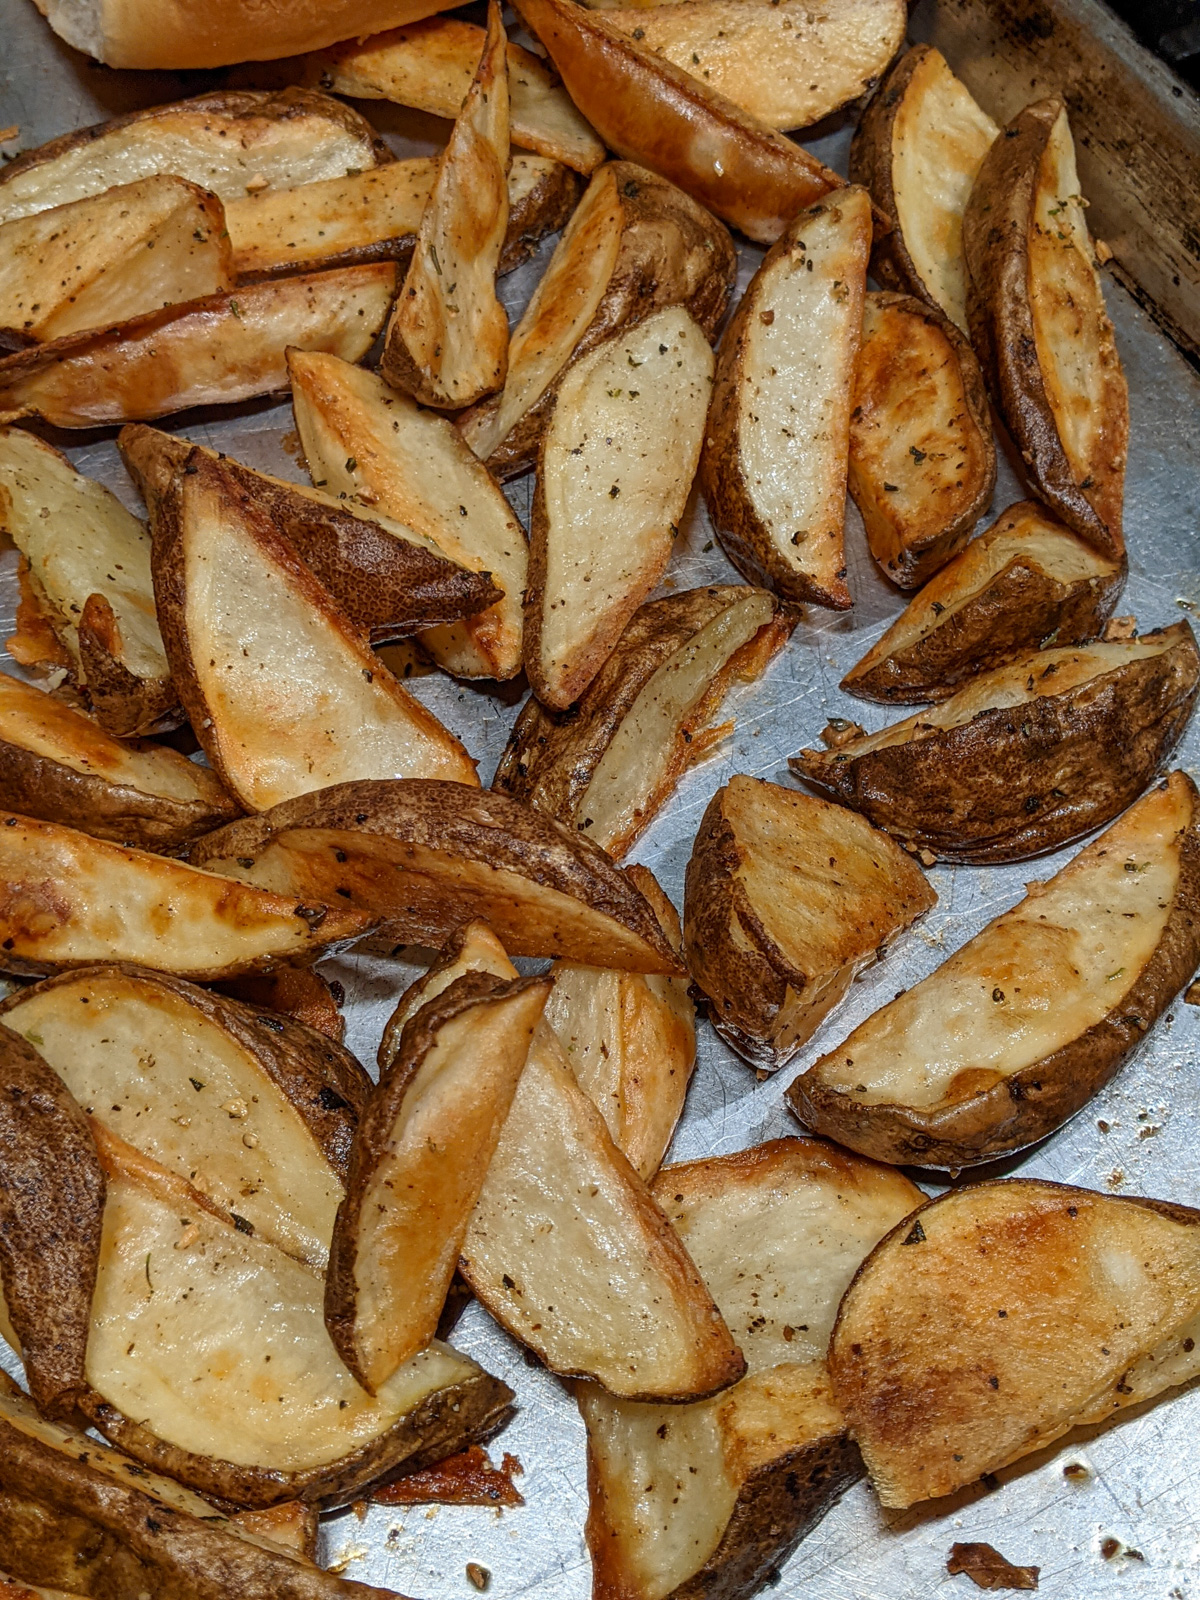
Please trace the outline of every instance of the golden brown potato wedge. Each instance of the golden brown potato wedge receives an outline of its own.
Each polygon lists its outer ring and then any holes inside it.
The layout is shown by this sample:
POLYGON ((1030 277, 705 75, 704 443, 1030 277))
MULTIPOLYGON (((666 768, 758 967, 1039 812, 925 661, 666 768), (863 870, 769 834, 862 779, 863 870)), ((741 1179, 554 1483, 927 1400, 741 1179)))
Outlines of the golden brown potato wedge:
POLYGON ((247 810, 262 811, 299 794, 365 778, 402 776, 440 778, 463 784, 477 783, 473 762, 457 739, 390 674, 259 504, 252 500, 223 462, 195 450, 165 496, 156 519, 153 558, 155 595, 167 653, 182 702, 211 763, 247 810))
POLYGON ((282 1503, 255 1511, 236 1512, 231 1519, 242 1530, 261 1537, 285 1550, 315 1563, 317 1557, 319 1534, 319 1514, 316 1508, 298 1501, 282 1503))
POLYGON ((289 88, 277 93, 222 90, 180 102, 149 108, 99 125, 71 132, 23 153, 0 172, 0 222, 104 192, 113 186, 164 173, 182 177, 225 200, 236 200, 254 187, 287 188, 344 175, 350 169, 366 170, 392 158, 365 118, 340 101, 309 89, 289 88))
POLYGON ((16 544, 29 568, 26 575, 28 604, 18 614, 18 633, 7 646, 20 665, 43 670, 60 666, 87 695, 100 725, 116 735, 134 735, 177 723, 178 702, 155 614, 148 533, 106 487, 77 473, 67 458, 26 429, 0 429, 0 526, 16 544), (34 625, 40 619, 47 623, 60 650, 34 625))
POLYGON ((489 0, 487 32, 474 78, 441 156, 431 194, 422 216, 417 241, 389 323, 380 364, 381 375, 394 388, 438 409, 459 410, 498 390, 505 381, 508 357, 508 318, 495 292, 496 274, 508 224, 509 107, 505 33, 497 0, 489 0))
POLYGON ((967 340, 946 317, 915 297, 884 292, 865 295, 862 338, 855 374, 851 409, 848 487, 864 521, 869 549, 886 575, 903 588, 917 588, 962 549, 989 504, 996 480, 996 455, 987 396, 980 368, 967 340))
POLYGON ((963 249, 963 215, 979 168, 1000 131, 935 48, 922 44, 911 47, 899 60, 869 104, 853 140, 850 155, 850 180, 866 187, 892 228, 875 242, 871 271, 886 288, 910 293, 941 310, 963 333, 967 331, 967 272, 963 249))
POLYGON ((924 1200, 920 1190, 899 1175, 812 1140, 779 1139, 739 1153, 666 1168, 652 1190, 698 1263, 748 1358, 749 1376, 714 1400, 685 1407, 652 1406, 613 1399, 591 1383, 574 1386, 588 1430, 589 1508, 586 1534, 593 1561, 593 1600, 746 1600, 861 1473, 861 1464, 833 1398, 824 1356, 838 1301, 866 1251, 924 1200))
POLYGON ((689 970, 708 998, 713 1025, 730 1046, 759 1069, 784 1066, 844 996, 857 975, 936 902, 936 895, 920 870, 890 838, 843 809, 741 774, 716 792, 701 821, 686 872, 684 930, 689 970))
POLYGON ((333 356, 292 351, 288 361, 296 423, 310 471, 318 488, 360 503, 367 515, 381 514, 405 526, 445 556, 472 571, 488 573, 504 597, 471 619, 423 631, 420 641, 437 663, 461 677, 510 678, 520 671, 522 643, 521 606, 528 571, 525 533, 494 480, 447 419, 419 408, 407 397, 391 390, 380 378, 333 356))
POLYGON ((311 967, 289 964, 278 967, 272 973, 249 975, 225 981, 217 986, 220 992, 250 1005, 289 1017, 341 1045, 345 1032, 345 1020, 340 1011, 346 997, 340 984, 325 978, 311 967))
MULTIPOLYGON (((359 99, 382 98, 451 120, 459 117, 484 48, 484 28, 457 18, 438 16, 365 39, 353 40, 306 58, 305 65, 323 88, 359 99)), ((512 144, 541 154, 587 175, 604 160, 605 149, 552 72, 531 52, 511 43, 506 46, 512 144)))
POLYGON ((1086 225, 1068 116, 1060 99, 1046 99, 1026 108, 994 143, 979 170, 963 220, 971 336, 994 397, 1041 499, 1071 528, 1109 558, 1119 558, 1123 550, 1122 509, 1129 425, 1127 388, 1086 225))
POLYGON ((603 667, 634 613, 665 571, 692 487, 704 435, 715 360, 704 332, 683 306, 670 306, 618 333, 573 364, 562 381, 541 447, 531 523, 529 573, 525 610, 525 668, 536 696, 545 706, 561 710, 574 703, 603 667))
POLYGON ((82 330, 124 321, 171 303, 189 301, 232 288, 236 271, 221 204, 214 195, 178 177, 158 175, 108 189, 104 193, 0 224, 0 327, 37 340, 50 340, 82 330))
POLYGON ((841 687, 857 696, 886 703, 928 703, 947 699, 965 680, 1043 647, 1081 643, 1100 635, 1117 602, 1125 577, 1124 564, 1105 559, 1035 502, 1014 504, 923 587, 897 620, 842 680, 841 687))
POLYGON ((873 89, 904 38, 908 19, 904 0, 831 0, 815 11, 805 0, 676 0, 670 4, 603 7, 608 21, 772 129, 806 128, 873 89))
POLYGON ((597 171, 513 333, 509 353, 509 373, 504 389, 467 412, 458 423, 474 452, 503 478, 533 466, 562 381, 570 366, 615 333, 666 305, 683 303, 712 339, 726 308, 736 275, 736 256, 728 231, 679 189, 630 162, 612 162, 597 171))
MULTIPOLYGON (((470 571, 445 557, 411 529, 380 516, 370 516, 358 501, 341 500, 320 490, 274 478, 221 455, 223 472, 270 520, 354 624, 376 640, 401 638, 433 623, 450 622, 475 614, 498 601, 500 593, 487 574, 470 571)), ((217 453, 141 423, 122 428, 117 446, 150 511, 152 524, 176 475, 183 472, 193 448, 199 459, 216 462, 217 453)))
POLYGON ((0 816, 0 970, 36 976, 105 961, 126 961, 204 981, 274 968, 282 962, 313 957, 328 946, 363 935, 376 919, 347 905, 298 904, 295 897, 281 896, 159 856, 105 842, 61 825, 6 813, 0 816))
POLYGON ((1130 640, 1034 652, 972 680, 945 701, 876 733, 857 736, 829 751, 806 750, 789 760, 793 770, 828 796, 858 810, 908 848, 975 863, 1019 860, 1059 846, 1110 821, 1143 791, 1163 765, 1187 724, 1200 686, 1200 658, 1190 626, 1183 622, 1130 640))
POLYGON ((531 256, 543 238, 560 230, 566 225, 584 189, 583 179, 568 165, 544 156, 516 151, 511 156, 507 178, 509 206, 506 235, 497 270, 502 275, 514 269, 531 256))
POLYGON ((768 244, 779 237, 797 212, 840 184, 840 180, 811 155, 633 37, 624 35, 607 14, 587 10, 569 0, 520 0, 519 15, 545 47, 573 102, 611 150, 658 173, 754 240, 768 244))
POLYGON ((1200 1211, 1151 1199, 1111 1196, 1028 1178, 952 1189, 900 1225, 868 1256, 842 1302, 829 1351, 834 1388, 884 1505, 900 1507, 945 1494, 1052 1442, 1079 1424, 1095 1424, 1196 1376, 1200 1363, 1200 1211))
POLYGON ((105 1176, 86 1118, 67 1087, 23 1032, 0 1024, 0 1253, 0 1285, 4 1309, 24 1362, 27 1381, 40 1411, 47 1416, 71 1416, 87 1384, 85 1361, 91 1297, 95 1283, 105 1197, 105 1176))
POLYGON ((151 419, 199 405, 224 404, 283 391, 289 382, 285 354, 290 349, 324 351, 355 362, 365 355, 386 320, 396 288, 395 264, 384 262, 259 283, 143 315, 105 329, 84 331, 0 358, 0 421, 35 416, 63 428, 85 428, 108 423, 151 419))
POLYGON ((706 756, 731 725, 710 727, 727 690, 735 681, 755 681, 790 635, 797 618, 767 591, 737 584, 682 592, 643 604, 632 617, 610 655, 569 717, 556 719, 532 696, 517 719, 492 786, 587 832, 588 837, 619 861, 663 807, 684 771, 706 756))
POLYGON ((325 1292, 325 1321, 334 1345, 364 1388, 374 1395, 395 1371, 433 1340, 462 1246, 552 985, 549 978, 504 981, 483 973, 464 974, 410 1018, 365 1108, 333 1234, 325 1292))
POLYGON ((197 842, 191 858, 200 865, 252 883, 278 885, 283 893, 311 895, 323 883, 338 905, 370 907, 371 922, 384 922, 396 942, 439 946, 457 927, 477 916, 490 921, 513 954, 554 956, 632 971, 678 976, 683 970, 648 901, 629 875, 576 830, 505 796, 457 784, 422 779, 347 783, 288 802, 259 817, 243 819, 197 842))
MULTIPOLYGON (((592 1377, 614 1393, 674 1402, 711 1394, 735 1381, 745 1370, 743 1358, 683 1246, 637 1175, 614 1145, 601 1114, 576 1082, 557 1038, 545 1022, 539 1026, 464 1242, 459 1270, 491 1314, 559 1374, 592 1377)), ((432 970, 403 997, 380 1046, 380 1065, 385 1067, 406 1020, 465 973, 485 971, 510 981, 517 974, 490 928, 477 922, 459 930, 432 970)))
MULTIPOLYGON (((152 1592, 189 1600, 295 1600, 395 1600, 391 1593, 337 1576, 287 1552, 242 1517, 230 1515, 75 1428, 43 1420, 6 1374, 0 1374, 0 1566, 37 1587, 12 1593, 11 1600, 67 1592, 43 1588, 46 1582, 69 1585, 69 1594, 96 1598, 152 1592)), ((10 1600, 9 1591, 0 1578, 0 1593, 10 1600)))
POLYGON ((163 745, 115 739, 87 717, 52 696, 9 675, 0 675, 0 784, 7 802, 26 816, 64 824, 98 837, 151 850, 173 851, 232 819, 240 809, 213 773, 163 745))
POLYGON ((872 227, 870 202, 864 189, 846 188, 800 213, 768 254, 744 294, 722 341, 700 475, 710 517, 733 563, 752 581, 764 582, 788 598, 846 610, 853 602, 845 582, 843 535, 851 398, 862 330, 863 301, 872 227))
POLYGON ((1141 800, 1048 882, 1031 884, 1024 900, 992 922, 939 968, 861 1024, 840 1047, 819 1060, 788 1089, 789 1102, 805 1123, 857 1151, 895 1163, 954 1168, 992 1159, 1036 1142, 1060 1126, 1112 1078, 1200 964, 1200 801, 1191 780, 1179 771, 1141 800))

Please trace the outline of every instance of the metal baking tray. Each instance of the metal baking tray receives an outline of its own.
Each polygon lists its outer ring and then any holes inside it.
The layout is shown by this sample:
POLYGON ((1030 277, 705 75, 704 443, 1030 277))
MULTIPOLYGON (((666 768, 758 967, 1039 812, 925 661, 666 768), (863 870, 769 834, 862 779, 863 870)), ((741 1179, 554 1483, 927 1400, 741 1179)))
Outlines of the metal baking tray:
MULTIPOLYGON (((883 1512, 865 1481, 851 1490, 782 1567, 774 1590, 781 1600, 907 1600, 975 1591, 944 1572, 949 1546, 960 1539, 994 1542, 1012 1561, 1038 1564, 1046 1600, 1200 1600, 1200 1385, 1067 1439, 951 1499, 901 1513, 883 1512)), ((585 1600, 590 1591, 583 1426, 565 1391, 472 1303, 455 1331, 454 1342, 513 1387, 519 1408, 501 1443, 523 1463, 525 1507, 508 1511, 453 1507, 353 1509, 325 1519, 321 1556, 350 1576, 431 1600, 479 1600, 464 1570, 470 1561, 489 1569, 489 1600, 585 1600)), ((839 692, 839 678, 902 608, 903 600, 878 574, 851 506, 846 533, 853 611, 842 616, 811 609, 763 680, 732 695, 735 732, 688 777, 633 854, 652 868, 678 905, 694 830, 713 791, 738 771, 787 783, 786 759, 838 713, 879 728, 887 713, 839 692)), ((1107 296, 1129 382, 1132 420, 1126 506, 1131 575, 1120 608, 1149 628, 1200 612, 1200 377, 1131 296, 1109 279, 1107 296)), ((1022 893, 1026 879, 1050 876, 1071 851, 1000 869, 934 866, 938 906, 860 981, 787 1071, 761 1081, 701 1023, 697 1070, 671 1154, 674 1160, 724 1153, 797 1129, 781 1098, 789 1080, 897 991, 918 980, 1022 893)), ((994 1167, 1096 1188, 1200 1205, 1200 1010, 1179 1000, 1118 1078, 1064 1128, 1023 1157, 994 1167)), ((0 125, 20 124, 20 148, 126 110, 203 90, 211 74, 125 74, 98 68, 58 43, 27 0, 1 0, 0 125)), ((171 427, 283 476, 300 477, 289 406, 262 402, 173 420, 171 427)), ((410 686, 468 744, 488 782, 521 697, 467 686, 433 673, 410 686)), ((321 964, 346 986, 347 1045, 371 1064, 383 1024, 415 969, 352 954, 321 964)), ((694 501, 664 583, 664 590, 737 580, 694 501)), ((76 463, 139 509, 108 431, 54 436, 76 463)), ((446 125, 373 102, 362 107, 401 155, 427 153, 443 139, 446 125)), ((822 160, 845 171, 849 122, 808 141, 822 160)), ((15 553, 0 551, 0 622, 7 636, 15 607, 15 553)), ((523 304, 549 252, 503 282, 511 306, 523 304)), ((1021 496, 1012 462, 1002 460, 992 514, 1021 496)), ((1195 723, 1175 759, 1200 779, 1200 723, 1195 723)), ((530 479, 511 486, 517 512, 527 513, 530 479)), ((743 248, 742 281, 748 280, 762 252, 743 248)))

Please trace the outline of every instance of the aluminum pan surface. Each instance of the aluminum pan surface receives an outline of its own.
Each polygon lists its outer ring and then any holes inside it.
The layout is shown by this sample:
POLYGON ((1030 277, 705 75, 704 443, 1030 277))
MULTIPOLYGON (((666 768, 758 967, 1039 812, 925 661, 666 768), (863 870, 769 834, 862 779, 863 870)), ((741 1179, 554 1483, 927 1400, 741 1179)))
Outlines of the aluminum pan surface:
MULTIPOLYGON (((922 1600, 947 1582, 944 1563, 953 1541, 992 1541, 1013 1561, 1041 1565, 1041 1593, 1051 1600, 1200 1600, 1200 1387, 1194 1387, 1011 1467, 995 1489, 974 1488, 931 1509, 885 1514, 864 1483, 851 1490, 786 1563, 775 1592, 783 1600, 922 1600), (1087 1476, 1064 1478, 1066 1463, 1084 1464, 1087 1476), (1113 1538, 1119 1553, 1106 1561, 1100 1543, 1113 1538)), ((474 1561, 491 1571, 491 1600, 586 1600, 591 1584, 582 1533, 586 1502, 583 1425, 555 1379, 527 1365, 519 1349, 473 1304, 455 1334, 455 1343, 512 1384, 521 1410, 497 1444, 523 1462, 524 1509, 425 1508, 344 1513, 325 1522, 322 1552, 352 1576, 433 1600, 477 1600, 464 1568, 474 1561)), ((816 738, 831 714, 849 715, 874 730, 888 720, 885 711, 840 694, 838 679, 902 608, 902 598, 876 573, 852 507, 846 532, 853 612, 837 616, 812 609, 762 683, 734 692, 735 732, 711 759, 691 773, 633 855, 652 867, 678 905, 693 832, 713 791, 737 771, 787 783, 786 757, 816 738)), ((1106 291, 1130 385, 1132 424, 1125 519, 1132 567, 1121 609, 1151 628, 1200 611, 1200 379, 1127 295, 1110 282, 1106 291)), ((1071 851, 1009 868, 933 868, 939 904, 851 993, 788 1071, 761 1082, 702 1025, 697 1072, 671 1154, 676 1160, 727 1152, 797 1128, 780 1103, 787 1082, 900 988, 910 986, 1021 894, 1027 878, 1049 876, 1071 851)), ((1005 1170, 1200 1205, 1200 1009, 1179 1002, 1118 1079, 1057 1135, 1005 1170)), ((57 43, 27 0, 1 0, 0 126, 18 122, 22 148, 112 114, 204 89, 206 75, 129 74, 97 69, 57 43)), ((287 406, 251 405, 223 415, 194 413, 173 427, 283 476, 301 475, 284 442, 293 423, 287 406)), ((433 675, 413 681, 413 690, 466 741, 488 781, 517 708, 496 696, 433 675)), ((347 986, 348 1045, 371 1064, 382 1026, 412 969, 354 956, 324 965, 347 986)), ((734 579, 699 506, 693 506, 668 573, 668 588, 734 579)), ((82 469, 106 482, 137 509, 108 433, 57 437, 82 469)), ((401 154, 425 153, 445 127, 375 103, 363 107, 401 154)), ((7 635, 15 604, 13 551, 0 552, 0 621, 7 635)), ((844 172, 849 132, 842 130, 812 143, 821 158, 844 172)), ((1200 725, 1194 724, 1177 759, 1200 779, 1200 725)), ((1014 472, 1002 461, 994 511, 1020 497, 1014 472)), ((533 283, 533 269, 506 280, 505 295, 517 304, 533 283)), ((527 511, 529 479, 512 486, 518 512, 527 511)), ((761 255, 745 248, 743 284, 761 255)), ((975 1593, 964 1578, 945 1593, 975 1593)))

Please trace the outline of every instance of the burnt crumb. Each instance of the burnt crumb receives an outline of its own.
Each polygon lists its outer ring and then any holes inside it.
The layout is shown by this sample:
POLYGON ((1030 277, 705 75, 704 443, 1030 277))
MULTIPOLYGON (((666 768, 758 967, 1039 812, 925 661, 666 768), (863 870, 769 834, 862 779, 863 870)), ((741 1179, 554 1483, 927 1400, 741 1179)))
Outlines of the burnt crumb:
POLYGON ((914 1223, 912 1228, 902 1242, 905 1245, 912 1245, 926 1241, 926 1234, 920 1221, 919 1220, 914 1223))
POLYGON ((977 1587, 988 1590, 1018 1590, 1033 1591, 1038 1588, 1039 1566, 1016 1566, 992 1546, 985 1543, 954 1543, 946 1563, 946 1570, 951 1575, 963 1574, 971 1578, 977 1587))

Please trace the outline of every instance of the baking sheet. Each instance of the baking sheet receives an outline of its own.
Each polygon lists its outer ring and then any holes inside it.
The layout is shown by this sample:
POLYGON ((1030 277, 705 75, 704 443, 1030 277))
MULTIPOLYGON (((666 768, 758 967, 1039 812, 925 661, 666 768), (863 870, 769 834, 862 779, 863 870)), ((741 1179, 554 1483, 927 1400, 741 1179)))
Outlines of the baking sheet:
MULTIPOLYGON (((1200 1384, 1155 1405, 1133 1408, 1113 1424, 1080 1433, 1000 1474, 999 1483, 904 1513, 883 1512, 865 1482, 853 1488, 783 1566, 775 1592, 783 1600, 902 1600, 975 1592, 966 1578, 949 1579, 943 1564, 953 1541, 988 1540, 1015 1562, 1041 1565, 1041 1593, 1051 1600, 1200 1600, 1200 1384), (1085 1466, 1086 1474, 1064 1477, 1067 1463, 1085 1466)), ((582 1534, 586 1501, 583 1425, 556 1379, 527 1364, 520 1349, 473 1303, 455 1331, 454 1342, 515 1389, 519 1411, 497 1444, 523 1462, 521 1509, 369 1507, 325 1519, 321 1554, 352 1577, 432 1600, 478 1600, 464 1570, 470 1561, 489 1569, 491 1600, 586 1600, 591 1572, 582 1534)), ((838 679, 903 607, 902 597, 877 574, 852 506, 847 525, 849 580, 856 606, 846 616, 811 610, 764 679, 730 697, 737 729, 717 753, 686 777, 672 802, 631 855, 651 867, 678 906, 692 837, 712 792, 737 771, 787 783, 786 757, 816 738, 831 714, 850 716, 874 730, 890 719, 884 710, 840 694, 838 679)), ((1200 611, 1200 378, 1130 298, 1110 280, 1106 292, 1129 382, 1132 419, 1126 508, 1131 573, 1119 610, 1151 628, 1200 611)), ((786 1083, 901 988, 909 987, 1020 895, 1026 879, 1050 876, 1072 850, 1009 868, 933 867, 939 905, 850 994, 786 1071, 762 1082, 701 1024, 698 1065, 672 1159, 728 1152, 798 1128, 781 1103, 786 1083)), ((1120 1076, 1071 1123, 1023 1158, 993 1167, 1100 1189, 1200 1204, 1200 1010, 1179 1001, 1120 1076)), ((60 45, 27 0, 0 0, 0 125, 21 125, 15 149, 120 112, 206 89, 211 74, 128 74, 99 68, 60 45)), ((289 407, 262 403, 172 420, 175 430, 282 476, 300 478, 289 407)), ((519 705, 512 692, 497 694, 430 674, 410 686, 465 742, 488 782, 519 705)), ((370 1066, 384 1021, 416 969, 353 955, 321 963, 347 987, 347 1044, 370 1066)), ((693 503, 663 589, 737 580, 714 540, 701 506, 693 503)), ((107 432, 52 437, 78 464, 140 510, 107 432)), ((400 155, 426 153, 444 136, 446 125, 373 102, 362 106, 400 155)), ((843 126, 807 142, 823 161, 844 172, 850 129, 843 126)), ((15 553, 0 551, 0 624, 6 637, 15 607, 15 553)), ((550 250, 544 245, 538 261, 504 281, 505 298, 519 308, 550 250)), ((991 517, 1021 495, 1012 464, 1002 461, 991 517)), ((1200 778, 1200 723, 1194 723, 1175 759, 1200 778)), ((510 487, 517 512, 527 514, 530 478, 510 487)), ((762 253, 745 246, 740 277, 744 285, 762 253)))

